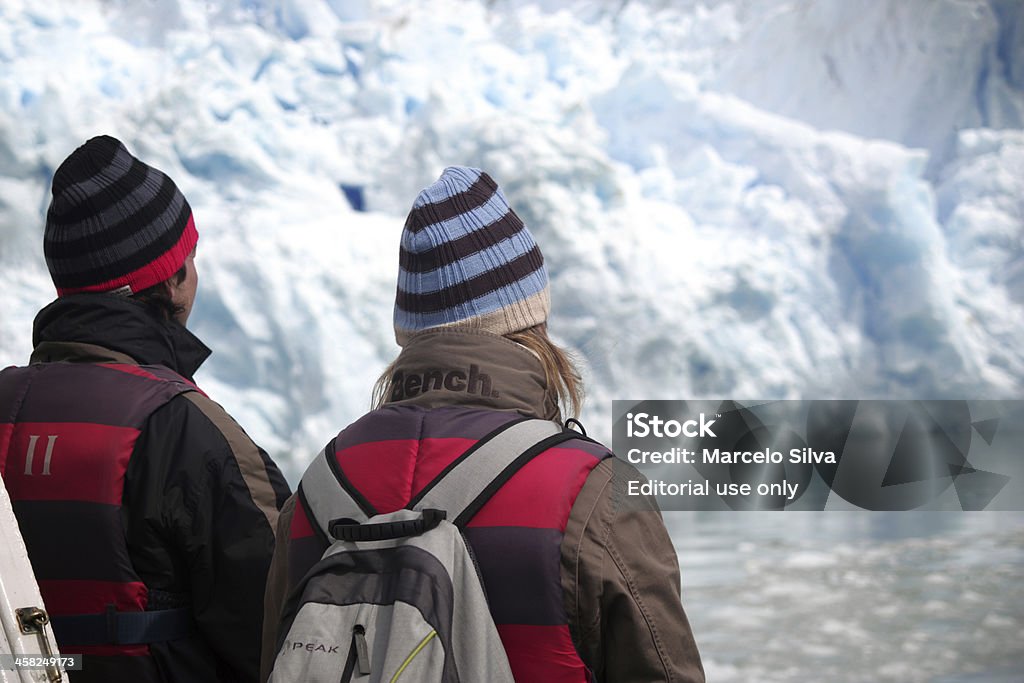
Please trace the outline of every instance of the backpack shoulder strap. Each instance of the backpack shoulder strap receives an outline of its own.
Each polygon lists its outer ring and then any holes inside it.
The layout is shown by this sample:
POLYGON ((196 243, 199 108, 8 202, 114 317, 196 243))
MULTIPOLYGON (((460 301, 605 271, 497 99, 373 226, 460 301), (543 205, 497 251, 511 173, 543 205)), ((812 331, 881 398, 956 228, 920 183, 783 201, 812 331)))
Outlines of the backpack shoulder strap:
POLYGON ((341 518, 348 518, 360 524, 364 523, 377 512, 370 503, 352 484, 338 466, 337 461, 333 454, 333 439, 314 459, 303 475, 299 488, 299 497, 307 511, 314 519, 316 527, 327 537, 331 521, 341 518))
POLYGON ((580 437, 579 433, 544 419, 528 419, 518 421, 486 437, 444 471, 410 503, 410 509, 421 510, 433 508, 447 511, 449 520, 457 526, 463 527, 504 484, 522 467, 536 456, 561 442, 580 437))

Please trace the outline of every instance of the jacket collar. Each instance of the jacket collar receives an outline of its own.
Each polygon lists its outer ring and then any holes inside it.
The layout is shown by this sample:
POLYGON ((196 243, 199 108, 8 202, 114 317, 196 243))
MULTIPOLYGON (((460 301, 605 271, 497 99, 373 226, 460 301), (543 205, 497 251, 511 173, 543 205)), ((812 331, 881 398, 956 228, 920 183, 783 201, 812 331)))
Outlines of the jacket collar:
POLYGON ((107 294, 76 294, 59 298, 41 310, 34 321, 32 363, 65 361, 78 362, 124 362, 165 366, 190 380, 211 352, 199 339, 177 322, 160 320, 152 315, 143 304, 123 297, 107 294))
POLYGON ((543 368, 538 358, 524 347, 503 337, 482 331, 438 328, 417 334, 408 341, 392 368, 390 404, 413 405, 429 409, 448 406, 467 406, 517 412, 527 416, 553 419, 558 412, 549 395, 543 368))

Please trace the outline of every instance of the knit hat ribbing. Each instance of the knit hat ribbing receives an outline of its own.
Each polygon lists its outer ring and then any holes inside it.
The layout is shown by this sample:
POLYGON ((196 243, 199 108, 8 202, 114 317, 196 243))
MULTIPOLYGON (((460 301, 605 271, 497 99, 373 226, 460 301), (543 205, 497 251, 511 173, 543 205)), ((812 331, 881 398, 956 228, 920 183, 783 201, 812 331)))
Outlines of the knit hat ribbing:
POLYGON ((510 207, 494 180, 477 168, 448 167, 437 181, 419 194, 407 219, 401 238, 400 263, 394 320, 397 342, 404 346, 412 334, 434 327, 453 326, 480 329, 502 335, 522 330, 546 321, 550 308, 548 278, 540 250, 526 226, 510 207))
POLYGON ((198 237, 189 204, 169 176, 133 157, 120 141, 108 136, 99 136, 91 139, 74 151, 58 168, 53 178, 51 203, 47 215, 44 237, 44 252, 49 270, 59 296, 80 292, 102 292, 130 288, 130 293, 136 293, 166 280, 179 270, 196 244, 198 237))

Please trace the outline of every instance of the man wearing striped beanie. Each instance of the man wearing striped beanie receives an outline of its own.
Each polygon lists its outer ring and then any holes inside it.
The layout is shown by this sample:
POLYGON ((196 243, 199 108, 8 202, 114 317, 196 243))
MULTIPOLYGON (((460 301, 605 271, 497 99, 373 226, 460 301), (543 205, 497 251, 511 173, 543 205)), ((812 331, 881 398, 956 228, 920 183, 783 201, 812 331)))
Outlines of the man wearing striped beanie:
POLYGON ((82 671, 71 672, 71 681, 256 681, 258 671, 261 605, 279 508, 290 492, 278 468, 229 416, 194 384, 192 376, 211 351, 185 327, 196 295, 197 279, 194 257, 198 236, 190 205, 169 176, 137 159, 115 138, 100 135, 80 146, 56 169, 44 233, 43 252, 59 297, 35 317, 31 365, 0 372, 0 472, 13 504, 60 651, 84 654, 82 671))
MULTIPOLYGON (((132 156, 118 140, 108 136, 101 136, 89 140, 64 161, 54 175, 52 190, 53 198, 47 214, 43 246, 47 264, 59 296, 82 292, 112 292, 125 295, 134 295, 166 281, 184 266, 190 272, 195 269, 191 259, 198 237, 190 206, 175 184, 167 175, 132 156)), ((180 293, 181 305, 190 308, 196 289, 180 293)))
MULTIPOLYGON (((327 549, 323 509, 354 520, 407 507, 450 470, 495 455, 480 447, 525 416, 562 424, 563 413, 577 415, 582 397, 581 380, 568 355, 548 338, 549 284, 542 252, 493 179, 477 168, 451 167, 416 197, 401 235, 394 327, 401 353, 379 379, 374 391, 374 409, 335 436, 307 472, 296 495, 283 507, 267 591, 263 675, 289 665, 285 631, 294 621, 304 578, 327 549), (358 493, 360 511, 345 506, 358 493)), ((513 464, 497 480, 480 481, 466 474, 459 485, 474 492, 486 485, 463 526, 486 590, 489 608, 515 681, 647 683, 658 681, 704 683, 700 657, 681 603, 678 560, 654 499, 627 496, 628 482, 643 476, 600 444, 575 431, 564 431, 513 456, 513 464)))

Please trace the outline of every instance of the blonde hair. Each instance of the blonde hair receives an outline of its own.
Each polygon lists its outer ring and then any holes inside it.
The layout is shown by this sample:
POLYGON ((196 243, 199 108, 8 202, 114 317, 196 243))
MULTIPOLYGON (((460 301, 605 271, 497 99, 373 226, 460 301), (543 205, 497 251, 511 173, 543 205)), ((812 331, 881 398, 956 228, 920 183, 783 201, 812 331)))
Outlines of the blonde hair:
MULTIPOLYGON (((534 353, 539 359, 544 372, 546 393, 545 403, 554 405, 556 414, 552 417, 561 423, 563 413, 567 413, 569 418, 579 416, 585 394, 582 379, 571 354, 553 342, 547 334, 546 323, 541 323, 524 330, 505 335, 505 338, 522 346, 534 353)), ((371 405, 374 410, 387 404, 391 395, 396 360, 391 362, 375 382, 372 393, 371 405)))

